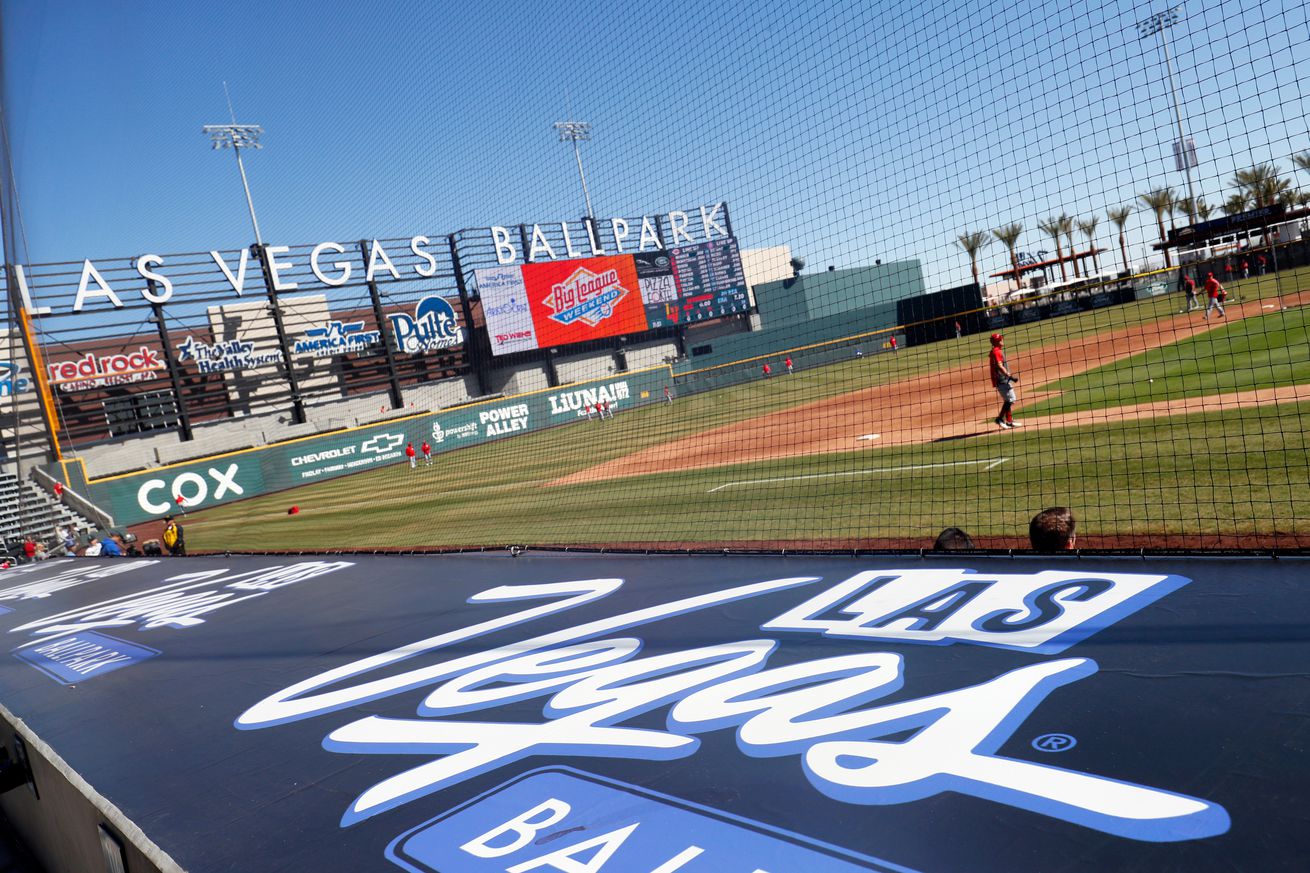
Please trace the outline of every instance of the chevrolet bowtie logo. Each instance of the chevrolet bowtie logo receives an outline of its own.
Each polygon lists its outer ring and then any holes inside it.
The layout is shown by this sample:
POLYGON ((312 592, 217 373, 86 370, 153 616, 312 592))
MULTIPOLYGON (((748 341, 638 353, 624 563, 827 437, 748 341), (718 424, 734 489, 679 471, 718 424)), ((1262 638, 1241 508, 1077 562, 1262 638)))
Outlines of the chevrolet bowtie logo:
POLYGON ((405 435, 385 433, 376 436, 364 442, 360 448, 363 453, 374 453, 383 454, 390 451, 405 442, 405 435))

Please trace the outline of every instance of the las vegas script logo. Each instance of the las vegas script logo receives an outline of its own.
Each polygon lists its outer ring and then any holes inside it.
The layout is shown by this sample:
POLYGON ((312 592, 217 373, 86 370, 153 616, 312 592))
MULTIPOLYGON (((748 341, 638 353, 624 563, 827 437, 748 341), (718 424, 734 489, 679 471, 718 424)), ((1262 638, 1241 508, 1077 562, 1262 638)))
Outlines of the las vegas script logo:
MULTIPOLYGON (((815 585, 820 577, 793 577, 739 585, 634 610, 396 673, 390 668, 441 650, 468 652, 470 640, 607 598, 625 584, 616 578, 499 586, 472 596, 471 604, 527 603, 521 610, 348 663, 287 687, 252 706, 235 721, 239 729, 267 728, 422 689, 415 718, 363 717, 330 730, 322 745, 339 754, 415 755, 421 762, 368 788, 345 810, 343 827, 533 755, 669 760, 692 756, 706 732, 735 729, 738 748, 751 758, 795 756, 815 791, 852 805, 906 803, 952 790, 1113 834, 1149 842, 1198 839, 1226 832, 1230 820, 1225 809, 1204 799, 995 753, 1051 691, 1096 674, 1096 662, 1080 657, 1040 660, 974 685, 911 699, 894 699, 909 669, 900 653, 873 650, 770 667, 779 639, 760 636, 641 657, 643 640, 619 632, 748 598, 815 585), (470 719, 470 714, 533 698, 545 698, 539 723, 470 719), (664 730, 627 727, 625 722, 657 709, 668 709, 664 730)), ((821 591, 761 626, 766 635, 813 634, 874 642, 990 645, 1035 655, 1054 655, 1187 583, 1179 576, 1048 571, 1033 574, 983 575, 962 569, 865 571, 821 591)))

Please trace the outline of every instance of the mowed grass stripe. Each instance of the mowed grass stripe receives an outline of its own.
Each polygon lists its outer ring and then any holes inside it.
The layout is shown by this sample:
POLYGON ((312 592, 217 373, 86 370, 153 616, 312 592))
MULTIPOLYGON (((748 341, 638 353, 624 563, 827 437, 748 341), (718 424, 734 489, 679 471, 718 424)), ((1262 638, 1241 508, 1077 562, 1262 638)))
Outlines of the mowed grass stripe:
POLYGON ((921 530, 928 539, 944 526, 959 525, 977 535, 1019 535, 1034 512, 1050 504, 1073 504, 1087 533, 1305 532, 1310 514, 1306 436, 1310 404, 1287 404, 1236 416, 1212 413, 1053 431, 1006 432, 954 443, 867 450, 688 471, 554 488, 539 485, 555 471, 540 459, 541 474, 515 488, 481 484, 475 467, 451 462, 413 473, 403 466, 368 473, 379 501, 361 500, 354 483, 326 482, 296 490, 301 516, 285 516, 286 495, 273 495, 211 510, 192 519, 192 546, 205 549, 380 548, 538 543, 775 541, 780 539, 899 536, 921 530), (733 479, 839 472, 877 466, 981 460, 1000 452, 1014 460, 988 472, 983 465, 833 480, 829 487, 799 489, 782 482, 706 495, 706 489, 733 479))
POLYGON ((1044 415, 1121 406, 1163 400, 1178 399, 1310 383, 1310 307, 1301 307, 1242 319, 1195 336, 1040 386, 1040 390, 1062 392, 1060 396, 1023 406, 1024 415, 1044 415))

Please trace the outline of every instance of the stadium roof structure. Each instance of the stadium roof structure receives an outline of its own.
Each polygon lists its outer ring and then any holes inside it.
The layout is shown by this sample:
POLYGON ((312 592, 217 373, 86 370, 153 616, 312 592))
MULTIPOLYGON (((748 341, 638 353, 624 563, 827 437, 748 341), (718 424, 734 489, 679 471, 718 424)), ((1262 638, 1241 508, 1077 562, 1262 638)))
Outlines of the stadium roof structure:
POLYGON ((1100 248, 1093 248, 1080 252, 1076 252, 1058 257, 1019 265, 1017 269, 1011 268, 990 274, 990 278, 1008 278, 1021 276, 1025 273, 1037 270, 1044 270, 1049 267, 1056 266, 1062 263, 1075 262, 1082 263, 1083 259, 1104 253, 1108 249, 1100 248))

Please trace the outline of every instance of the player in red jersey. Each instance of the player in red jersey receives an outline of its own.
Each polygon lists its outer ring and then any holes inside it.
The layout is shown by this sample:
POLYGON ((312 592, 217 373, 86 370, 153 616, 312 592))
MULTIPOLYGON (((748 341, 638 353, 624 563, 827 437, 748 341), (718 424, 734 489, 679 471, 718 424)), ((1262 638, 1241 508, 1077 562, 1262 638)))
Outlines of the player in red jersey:
POLYGON ((421 445, 420 449, 422 453, 424 464, 429 466, 431 463, 431 446, 425 439, 421 445))
POLYGON ((415 470, 416 466, 416 453, 412 443, 408 443, 405 450, 405 453, 408 459, 410 468, 415 470))
POLYGON ((990 338, 992 347, 989 356, 989 373, 992 384, 1003 399, 1003 404, 995 422, 1000 428, 1005 429, 1021 426, 1020 422, 1013 421, 1012 406, 1016 399, 1013 385, 1019 381, 1018 376, 1009 371, 1003 346, 1005 341, 1000 333, 993 333, 990 338))
POLYGON ((1227 317, 1223 304, 1223 297, 1227 296, 1222 285, 1211 271, 1208 275, 1204 288, 1208 294, 1209 300, 1204 316, 1207 321, 1210 317, 1211 311, 1217 309, 1221 317, 1227 317))
POLYGON ((793 360, 789 355, 784 362, 787 374, 790 375, 793 373, 793 360))

